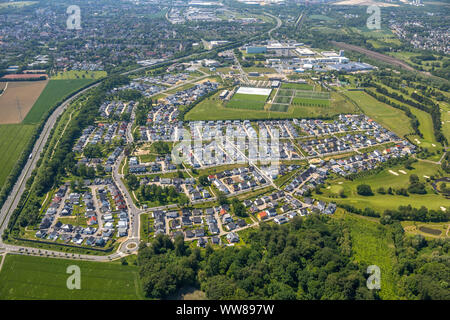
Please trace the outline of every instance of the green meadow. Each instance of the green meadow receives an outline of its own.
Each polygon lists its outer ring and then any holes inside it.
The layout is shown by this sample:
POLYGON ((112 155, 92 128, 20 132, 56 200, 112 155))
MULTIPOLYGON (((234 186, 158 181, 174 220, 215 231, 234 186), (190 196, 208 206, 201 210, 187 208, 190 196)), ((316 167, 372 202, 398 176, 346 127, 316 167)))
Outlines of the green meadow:
POLYGON ((21 299, 80 300, 94 299, 103 300, 120 299, 124 300, 135 299, 142 299, 143 295, 139 280, 138 267, 129 265, 124 266, 117 262, 113 263, 93 262, 15 255, 7 255, 2 269, 0 273, 0 299, 7 300, 21 299), (66 283, 68 278, 71 274, 66 273, 67 267, 73 265, 80 267, 81 277, 81 290, 68 290, 66 283))
POLYGON ((397 135, 402 136, 413 132, 410 124, 410 120, 403 111, 392 107, 384 103, 382 103, 366 93, 361 91, 346 91, 344 94, 356 103, 364 113, 379 123, 397 134, 397 135))
POLYGON ((8 124, 0 125, 0 150, 2 150, 2 154, 0 157, 0 189, 2 188, 7 178, 14 166, 16 162, 29 140, 32 135, 36 125, 8 124))

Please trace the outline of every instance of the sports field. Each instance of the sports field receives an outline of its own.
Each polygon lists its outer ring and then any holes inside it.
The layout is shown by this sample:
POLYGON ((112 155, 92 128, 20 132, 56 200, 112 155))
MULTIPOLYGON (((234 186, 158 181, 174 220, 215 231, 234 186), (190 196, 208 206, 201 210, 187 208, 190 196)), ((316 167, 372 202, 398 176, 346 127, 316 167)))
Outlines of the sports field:
POLYGON ((2 187, 20 155, 28 142, 32 134, 35 127, 34 125, 10 124, 5 125, 0 125, 0 150, 2 150, 0 157, 0 191, 2 187))
POLYGON ((231 99, 226 105, 227 108, 243 109, 256 110, 263 110, 267 99, 268 95, 255 94, 235 93, 231 99))
POLYGON ((99 300, 122 299, 126 300, 133 299, 142 299, 143 295, 140 284, 137 266, 123 266, 119 263, 111 263, 93 262, 25 256, 13 255, 7 255, 2 269, 0 273, 0 299, 42 299, 81 300, 94 299, 99 300), (68 278, 71 274, 66 274, 67 266, 75 265, 79 267, 81 272, 81 290, 68 290, 66 283, 68 278))
POLYGON ((297 97, 293 98, 292 104, 302 106, 312 106, 325 107, 329 107, 330 105, 330 101, 327 99, 318 99, 302 98, 297 97))
POLYGON ((270 111, 281 112, 287 112, 289 108, 289 106, 288 105, 278 104, 272 104, 270 108, 270 111))
POLYGON ((42 119, 43 115, 57 103, 62 100, 66 97, 71 93, 76 91, 92 82, 92 79, 73 79, 69 80, 50 80, 44 90, 39 97, 23 121, 24 124, 38 123, 42 119))
POLYGON ((315 87, 309 84, 295 83, 282 83, 281 86, 282 89, 288 89, 305 90, 313 90, 314 88, 315 87))

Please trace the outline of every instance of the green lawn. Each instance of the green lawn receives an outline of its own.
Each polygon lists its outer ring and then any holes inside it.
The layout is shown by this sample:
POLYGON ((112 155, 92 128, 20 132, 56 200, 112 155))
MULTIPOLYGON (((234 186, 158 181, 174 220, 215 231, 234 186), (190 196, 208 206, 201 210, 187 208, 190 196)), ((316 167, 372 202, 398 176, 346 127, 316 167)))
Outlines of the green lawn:
POLYGON ((72 79, 70 80, 50 80, 45 88, 23 121, 24 124, 38 123, 42 118, 46 112, 70 94, 76 91, 94 81, 95 80, 89 79, 72 79))
POLYGON ((361 91, 348 91, 344 94, 353 100, 361 109, 364 113, 400 136, 402 136, 413 132, 410 124, 410 120, 403 111, 394 108, 386 104, 380 102, 366 93, 361 91))
POLYGON ((142 299, 143 295, 139 280, 138 267, 129 265, 124 267, 119 263, 111 263, 93 262, 14 255, 7 255, 0 276, 0 299, 8 300, 13 299, 34 299, 67 300, 74 299, 78 300, 97 299, 142 299), (67 267, 71 265, 80 266, 81 276, 81 290, 68 290, 66 284, 67 280, 70 275, 66 273, 67 267))
POLYGON ((232 100, 236 100, 249 101, 261 101, 265 102, 266 101, 268 96, 264 95, 248 94, 244 94, 236 93, 235 95, 234 93, 232 100))
POLYGON ((11 171, 34 131, 36 125, 8 124, 0 125, 0 150, 2 150, 0 157, 0 189, 1 189, 11 171))

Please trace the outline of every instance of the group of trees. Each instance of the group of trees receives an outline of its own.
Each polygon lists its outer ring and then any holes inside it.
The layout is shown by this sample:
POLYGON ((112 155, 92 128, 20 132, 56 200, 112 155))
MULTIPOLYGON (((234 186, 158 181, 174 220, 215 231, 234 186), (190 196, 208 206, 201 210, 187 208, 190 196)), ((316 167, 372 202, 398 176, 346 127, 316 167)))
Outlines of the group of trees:
POLYGON ((412 174, 410 177, 410 184, 408 188, 408 192, 416 194, 426 194, 427 192, 425 188, 425 184, 419 181, 419 179, 417 175, 416 174, 412 174))
POLYGON ((184 194, 178 192, 174 186, 163 187, 153 184, 150 185, 142 185, 139 189, 137 193, 138 199, 141 201, 148 201, 153 202, 157 201, 159 204, 164 205, 170 203, 176 202, 185 205, 190 201, 184 194))
POLYGON ((175 295, 179 289, 185 286, 194 286, 204 291, 209 299, 372 299, 376 297, 376 291, 369 291, 366 286, 366 266, 353 263, 351 257, 351 241, 348 229, 338 227, 330 218, 322 216, 313 216, 306 219, 296 217, 290 224, 281 226, 276 225, 262 224, 260 228, 253 230, 246 241, 248 245, 241 247, 228 247, 213 249, 208 245, 204 253, 186 246, 182 238, 177 238, 173 244, 166 235, 158 235, 153 243, 148 247, 142 246, 139 252, 138 263, 140 267, 140 275, 146 295, 152 298, 165 298, 175 295))
POLYGON ((236 216, 241 217, 247 217, 248 215, 245 207, 241 201, 236 198, 234 198, 231 203, 232 207, 232 211, 236 216))
POLYGON ((157 154, 162 155, 169 154, 171 151, 170 146, 167 142, 161 141, 156 141, 158 142, 154 142, 151 147, 157 154))
POLYGON ((135 121, 137 125, 142 126, 146 126, 147 122, 148 113, 152 106, 153 102, 150 98, 144 98, 140 100, 138 105, 135 110, 135 121))
POLYGON ((449 242, 445 239, 428 240, 419 234, 411 237, 404 234, 403 227, 398 223, 392 225, 392 236, 396 250, 397 260, 395 270, 399 278, 397 285, 399 294, 405 298, 411 300, 450 300, 450 294, 448 276, 450 273, 450 266, 448 263, 448 258, 449 242))
POLYGON ((370 196, 374 195, 374 194, 370 186, 371 185, 362 184, 357 186, 357 192, 359 195, 366 196, 370 196))

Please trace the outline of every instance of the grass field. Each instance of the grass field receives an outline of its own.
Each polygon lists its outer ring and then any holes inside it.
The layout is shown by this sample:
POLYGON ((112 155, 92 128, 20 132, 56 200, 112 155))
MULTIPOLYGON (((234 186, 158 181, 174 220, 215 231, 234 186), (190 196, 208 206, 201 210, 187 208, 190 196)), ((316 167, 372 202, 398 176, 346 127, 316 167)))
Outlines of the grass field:
POLYGON ((379 294, 383 300, 397 299, 398 295, 396 292, 396 284, 398 277, 395 272, 396 259, 394 245, 392 239, 387 236, 388 231, 388 227, 382 225, 375 219, 354 215, 350 213, 345 213, 335 216, 343 220, 344 224, 349 227, 352 244, 353 259, 360 264, 375 265, 379 267, 381 272, 381 279, 380 283, 381 287, 379 294))
POLYGON ((382 212, 387 209, 398 209, 399 206, 405 206, 410 205, 416 208, 424 206, 430 209, 439 210, 441 206, 450 207, 450 199, 446 199, 442 196, 434 193, 430 187, 427 187, 428 194, 423 195, 411 194, 408 196, 381 194, 377 194, 377 189, 383 187, 386 191, 389 187, 396 188, 407 188, 409 184, 409 178, 411 174, 416 174, 422 182, 426 181, 424 176, 431 176, 437 174, 441 166, 423 162, 417 162, 413 164, 414 170, 406 170, 401 164, 384 170, 377 174, 349 181, 343 178, 340 178, 330 181, 330 189, 323 189, 323 194, 314 196, 322 200, 351 205, 360 209, 371 208, 379 212, 382 212), (371 186, 372 190, 375 194, 374 196, 362 196, 357 194, 356 189, 359 184, 366 184, 371 186), (342 190, 346 193, 347 198, 340 198, 339 194, 342 190), (389 170, 397 173, 398 175, 392 174, 389 170), (399 170, 404 170, 406 174, 399 172, 399 170))
POLYGON ((298 118, 331 117, 338 114, 345 113, 359 113, 359 109, 339 93, 333 92, 331 95, 330 107, 304 106, 289 106, 287 111, 282 112, 271 110, 251 110, 228 108, 219 98, 219 93, 202 101, 186 114, 185 120, 189 121, 200 120, 224 120, 247 119, 251 120, 258 119, 275 119, 298 118))
POLYGON ((0 299, 33 299, 68 300, 75 299, 79 300, 94 299, 102 300, 115 299, 143 299, 138 273, 138 267, 129 265, 124 267, 119 263, 107 263, 82 261, 13 255, 7 255, 0 276, 0 299), (70 275, 66 273, 67 267, 71 265, 80 266, 81 276, 81 290, 68 290, 66 284, 67 280, 70 275))
POLYGON ((330 101, 327 99, 315 99, 303 98, 295 97, 292 102, 294 105, 307 106, 316 106, 329 107, 330 105, 330 101))
POLYGON ((364 113, 400 136, 402 136, 413 132, 410 124, 410 120, 403 111, 394 108, 386 104, 380 102, 366 93, 361 91, 346 91, 344 94, 358 104, 358 105, 364 113))
POLYGON ((226 105, 227 108, 243 109, 256 110, 263 110, 265 105, 265 101, 267 100, 267 96, 260 95, 246 94, 240 94, 236 93, 226 105))
POLYGON ((239 109, 258 110, 263 110, 265 105, 265 102, 257 101, 248 101, 232 99, 226 105, 227 108, 239 109))
POLYGON ((295 95, 297 97, 315 99, 330 99, 331 96, 329 92, 320 92, 310 91, 300 90, 296 90, 295 95))
POLYGON ((289 104, 290 104, 291 100, 291 97, 283 96, 277 96, 274 101, 274 103, 289 104))
POLYGON ((441 111, 441 119, 443 123, 442 126, 442 132, 449 142, 450 140, 450 105, 444 102, 442 102, 440 103, 441 111))
POLYGON ((102 78, 107 76, 107 72, 105 71, 84 71, 70 70, 72 71, 59 72, 55 75, 50 78, 53 80, 63 80, 82 79, 89 79, 94 80, 102 78))
POLYGON ((293 83, 282 83, 281 86, 282 89, 289 89, 306 90, 313 90, 314 88, 315 87, 309 84, 293 83))
POLYGON ((289 106, 280 104, 272 104, 270 108, 270 111, 281 112, 287 112, 289 108, 289 106))
POLYGON ((7 178, 14 166, 21 153, 22 153, 25 146, 28 142, 34 130, 35 126, 33 125, 9 124, 11 125, 0 125, 0 150, 2 150, 0 157, 0 191, 3 186, 7 178))
MULTIPOLYGON (((441 144, 436 141, 433 131, 434 131, 433 126, 431 115, 429 113, 408 105, 397 100, 387 97, 388 99, 409 109, 417 118, 419 122, 419 130, 422 134, 423 138, 416 136, 411 137, 414 143, 416 143, 415 138, 420 142, 420 146, 426 148, 430 151, 435 151, 442 148, 441 144)), ((377 84, 385 88, 391 92, 394 92, 400 95, 404 95, 400 91, 387 87, 379 83, 377 84)))
POLYGON ((38 123, 42 118, 45 113, 50 109, 59 101, 73 92, 87 85, 93 81, 92 79, 73 79, 69 80, 50 80, 44 90, 41 94, 38 99, 35 103, 32 108, 23 121, 24 124, 38 123))

